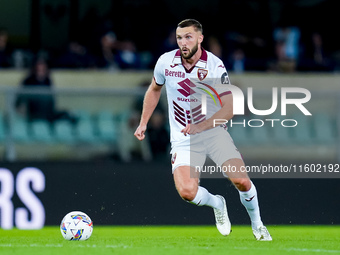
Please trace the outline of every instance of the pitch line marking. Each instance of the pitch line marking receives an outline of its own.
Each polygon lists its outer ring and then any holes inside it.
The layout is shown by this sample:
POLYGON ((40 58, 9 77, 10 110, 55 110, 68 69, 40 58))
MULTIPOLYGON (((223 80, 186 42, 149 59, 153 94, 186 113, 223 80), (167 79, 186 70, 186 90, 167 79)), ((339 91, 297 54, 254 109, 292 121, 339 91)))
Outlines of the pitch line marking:
MULTIPOLYGON (((62 244, 49 244, 41 245, 43 244, 38 244, 32 243, 34 244, 14 244, 16 245, 10 244, 0 244, 0 247, 4 248, 8 247, 9 248, 28 248, 26 247, 35 248, 49 248, 47 247, 56 248, 62 248, 65 246, 62 244)), ((76 243, 76 247, 83 248, 124 248, 124 249, 128 248, 132 248, 132 246, 125 245, 123 244, 115 245, 111 245, 99 246, 94 244, 92 245, 87 244, 87 245, 82 244, 78 243, 77 245, 76 243)))
MULTIPOLYGON (((313 252, 317 253, 321 252, 326 253, 339 253, 340 255, 340 250, 334 250, 318 249, 300 248, 293 248, 295 247, 287 248, 280 248, 274 249, 266 248, 256 247, 252 247, 251 249, 261 250, 275 250, 290 251, 307 252, 313 252)), ((251 248, 246 247, 234 247, 232 248, 237 249, 250 250, 250 249, 251 248)))
MULTIPOLYGON (((246 250, 252 250, 250 249, 259 250, 272 250, 270 251, 278 250, 290 252, 291 251, 304 252, 311 253, 331 253, 336 254, 336 253, 340 254, 340 250, 332 250, 320 249, 298 248, 293 247, 289 248, 279 248, 275 249, 256 247, 249 248, 247 247, 232 247, 233 249, 246 250)), ((48 247, 55 248, 62 248, 65 246, 62 244, 44 244, 46 245, 38 244, 15 244, 17 245, 9 244, 0 244, 0 247, 5 248, 22 248, 26 247, 35 248, 44 248, 48 247)), ((125 244, 100 246, 93 244, 94 245, 89 245, 79 244, 79 242, 76 246, 80 248, 106 248, 110 249, 115 248, 124 248, 122 249, 132 248, 132 246, 124 245, 125 244)), ((196 248, 200 248, 207 249, 212 247, 194 247, 196 248)))

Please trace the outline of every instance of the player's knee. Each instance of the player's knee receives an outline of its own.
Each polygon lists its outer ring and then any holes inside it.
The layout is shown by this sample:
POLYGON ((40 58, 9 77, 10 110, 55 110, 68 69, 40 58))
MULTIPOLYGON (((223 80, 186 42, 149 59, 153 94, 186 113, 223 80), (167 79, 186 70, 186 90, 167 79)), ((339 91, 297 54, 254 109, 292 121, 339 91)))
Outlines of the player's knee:
POLYGON ((194 197, 195 199, 197 193, 197 189, 194 188, 196 187, 186 186, 184 187, 182 187, 178 188, 179 195, 180 195, 183 200, 190 201, 194 200, 194 197))
POLYGON ((239 178, 232 180, 232 181, 236 188, 240 191, 248 191, 251 187, 251 183, 249 179, 247 178, 239 178))

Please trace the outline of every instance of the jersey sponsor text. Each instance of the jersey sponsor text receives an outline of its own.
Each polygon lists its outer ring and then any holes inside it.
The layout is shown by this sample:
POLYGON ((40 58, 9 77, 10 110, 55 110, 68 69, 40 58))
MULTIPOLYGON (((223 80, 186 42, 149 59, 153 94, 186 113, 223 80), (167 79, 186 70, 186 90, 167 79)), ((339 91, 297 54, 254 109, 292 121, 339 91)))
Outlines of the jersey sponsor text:
POLYGON ((177 77, 181 78, 185 78, 185 73, 180 71, 171 71, 167 69, 165 69, 165 76, 177 77))

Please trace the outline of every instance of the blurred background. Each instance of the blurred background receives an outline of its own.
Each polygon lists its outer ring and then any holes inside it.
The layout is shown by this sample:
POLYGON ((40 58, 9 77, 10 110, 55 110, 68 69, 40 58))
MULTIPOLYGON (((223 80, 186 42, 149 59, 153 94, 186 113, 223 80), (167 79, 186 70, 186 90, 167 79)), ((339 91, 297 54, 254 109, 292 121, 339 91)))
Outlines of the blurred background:
MULTIPOLYGON (((310 0, 288 1, 270 0, 254 1, 250 0, 236 1, 188 1, 180 2, 143 0, 139 1, 89 0, 26 0, 1 1, 0 18, 0 154, 3 160, 44 160, 106 158, 116 158, 128 161, 135 157, 147 160, 152 158, 153 154, 162 154, 168 156, 168 130, 166 114, 166 104, 163 100, 151 122, 147 143, 138 143, 132 136, 141 111, 143 93, 150 82, 154 65, 160 55, 177 47, 174 33, 177 23, 187 17, 198 19, 203 25, 205 38, 203 43, 205 48, 221 58, 230 72, 231 82, 245 90, 252 86, 256 96, 253 101, 258 108, 266 109, 271 106, 271 87, 302 87, 313 91, 312 99, 308 106, 312 111, 314 117, 304 118, 292 109, 287 118, 302 118, 297 128, 264 127, 253 130, 245 128, 232 132, 235 140, 247 157, 268 157, 267 152, 277 157, 297 156, 296 149, 305 157, 337 158, 337 119, 340 58, 340 38, 336 36, 335 1, 327 0, 310 0), (260 146, 263 150, 252 150, 260 146), (32 93, 38 90, 40 95, 32 93)), ((275 117, 280 118, 279 108, 275 117)))
MULTIPOLYGON (((0 0, 0 168, 9 170, 13 179, 27 166, 37 167, 44 173, 46 186, 45 193, 35 192, 45 206, 46 215, 59 215, 48 219, 47 224, 55 224, 73 205, 75 199, 79 202, 80 208, 88 206, 64 181, 70 170, 83 181, 96 173, 101 175, 93 179, 96 187, 105 185, 99 194, 110 194, 121 202, 99 202, 95 195, 100 188, 90 191, 94 205, 87 207, 91 217, 103 224, 127 224, 130 210, 135 204, 115 195, 118 190, 112 190, 109 182, 104 185, 103 180, 112 180, 121 188, 129 188, 134 193, 150 194, 155 191, 127 178, 135 176, 144 180, 163 180, 170 183, 170 195, 177 207, 190 211, 179 199, 171 182, 169 136, 166 100, 164 95, 149 124, 146 141, 140 142, 132 136, 139 121, 145 91, 151 80, 153 67, 160 55, 176 48, 175 28, 180 21, 186 18, 195 18, 203 24, 204 41, 203 47, 223 59, 232 83, 243 89, 246 96, 248 86, 254 89, 254 105, 259 109, 269 109, 272 102, 271 93, 273 87, 299 87, 308 89, 312 94, 312 99, 305 105, 313 116, 305 116, 295 107, 288 108, 287 116, 280 116, 280 106, 272 116, 236 116, 235 121, 255 119, 295 119, 299 124, 293 128, 285 128, 277 121, 273 127, 268 123, 258 128, 235 126, 230 131, 247 164, 251 165, 267 162, 277 165, 287 163, 337 163, 340 158, 339 138, 340 104, 339 82, 340 58, 340 38, 338 34, 336 0, 228 0, 193 1, 147 0, 0 0), (63 197, 70 193, 69 204, 64 208, 53 207, 48 200, 59 201, 54 192, 60 186, 68 186, 63 197), (120 203, 124 204, 126 211, 115 212, 114 206, 120 203), (122 221, 116 222, 110 217, 114 215, 126 215, 122 221), (147 172, 146 176, 136 172, 140 166, 147 172)), ((322 201, 322 196, 329 192, 336 192, 336 180, 327 179, 318 182, 310 180, 295 180, 295 185, 291 192, 280 194, 287 199, 287 214, 295 210, 297 204, 288 202, 296 194, 317 185, 327 193, 318 193, 321 202, 310 217, 284 218, 281 213, 267 215, 270 223, 340 223, 334 205, 322 201)), ((201 219, 184 216, 169 219, 169 215, 158 218, 145 207, 145 216, 142 220, 133 214, 134 224, 153 223, 202 223, 201 219)), ((271 188, 289 185, 287 180, 276 180, 264 188, 264 204, 274 202, 271 188)), ((28 209, 28 222, 34 213, 21 197, 14 194, 13 203, 28 209)), ((248 216, 244 215, 235 222, 243 224, 248 216)), ((0 175, 0 183, 8 179, 0 175)), ((155 196, 149 201, 150 205, 156 200, 155 196)), ((0 216, 5 218, 3 209, 0 216)), ((214 187, 224 187, 222 183, 214 187)))

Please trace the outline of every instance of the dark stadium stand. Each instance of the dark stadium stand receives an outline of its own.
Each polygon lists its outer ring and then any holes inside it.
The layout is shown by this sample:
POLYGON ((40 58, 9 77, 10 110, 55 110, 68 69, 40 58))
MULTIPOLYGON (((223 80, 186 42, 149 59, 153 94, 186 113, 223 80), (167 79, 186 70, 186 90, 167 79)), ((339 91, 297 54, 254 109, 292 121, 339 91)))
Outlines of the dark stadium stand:
MULTIPOLYGON (((132 121, 135 97, 144 94, 139 89, 138 85, 148 77, 152 77, 152 73, 146 72, 125 72, 114 74, 103 72, 83 72, 55 71, 53 77, 56 82, 56 100, 59 108, 68 110, 77 117, 77 121, 73 123, 62 119, 56 120, 53 124, 43 120, 28 121, 12 108, 12 118, 5 118, 9 112, 8 102, 11 94, 16 93, 17 83, 23 73, 12 71, 0 72, 6 85, 0 87, 0 154, 0 158, 4 159, 9 145, 16 151, 16 160, 28 160, 37 155, 43 159, 81 159, 117 157, 127 162, 137 156, 147 160, 151 158, 150 149, 147 140, 142 143, 138 142, 133 135, 136 123, 132 121), (8 143, 9 130, 13 143, 8 143), (46 153, 34 153, 36 148, 41 151, 46 153), (96 88, 93 84, 100 84, 96 88)), ((267 116, 257 116, 251 113, 233 117, 234 127, 229 127, 229 131, 235 143, 246 158, 287 158, 295 157, 328 158, 333 159, 337 157, 338 130, 337 117, 337 97, 338 75, 315 74, 283 75, 250 73, 245 75, 230 74, 233 79, 233 83, 243 88, 250 86, 254 88, 254 100, 256 109, 269 109, 272 99, 270 95, 272 87, 299 87, 311 90, 312 98, 306 106, 313 116, 306 116, 294 106, 290 106, 287 111, 287 116, 281 116, 279 103, 275 113, 267 116), (284 119, 295 119, 299 124, 293 128, 283 128, 280 123, 284 119), (264 124, 260 127, 250 127, 249 125, 257 126, 261 124, 261 119, 264 124), (280 119, 273 123, 267 119, 280 119), (324 84, 322 88, 318 85, 324 84)), ((162 98, 162 103, 166 104, 165 93, 162 98)), ((245 100, 248 92, 244 91, 245 100)), ((295 124, 286 122, 290 125, 295 124)))

